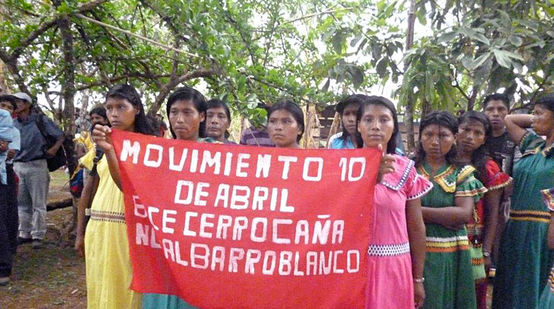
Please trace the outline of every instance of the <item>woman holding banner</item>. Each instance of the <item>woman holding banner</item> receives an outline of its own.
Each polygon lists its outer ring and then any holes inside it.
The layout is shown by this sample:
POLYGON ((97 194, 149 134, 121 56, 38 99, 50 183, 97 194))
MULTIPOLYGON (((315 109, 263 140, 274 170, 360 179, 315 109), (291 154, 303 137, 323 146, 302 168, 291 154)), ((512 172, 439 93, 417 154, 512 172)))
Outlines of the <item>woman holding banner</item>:
POLYGON ((444 111, 430 113, 423 118, 420 125, 419 143, 416 154, 416 164, 419 174, 432 182, 434 186, 430 193, 422 198, 422 212, 426 227, 426 253, 424 273, 425 279, 424 284, 427 295, 423 308, 476 308, 476 301, 469 242, 465 225, 471 218, 475 204, 486 191, 482 183, 473 176, 475 169, 471 165, 459 166, 456 163, 455 135, 458 129, 458 121, 451 113, 444 111))
POLYGON ((363 147, 382 147, 385 154, 383 161, 392 160, 393 172, 383 174, 380 182, 375 186, 373 227, 371 242, 369 246, 368 277, 366 308, 419 308, 425 299, 425 291, 423 287, 423 268, 425 256, 425 228, 422 217, 420 198, 432 189, 431 183, 417 174, 413 161, 395 154, 398 126, 396 111, 392 102, 381 96, 365 96, 363 102, 357 112, 357 130, 363 142, 363 147))
MULTIPOLYGON (((97 169, 99 180, 95 197, 92 203, 90 220, 86 229, 85 242, 87 297, 88 308, 139 308, 141 303, 141 295, 129 289, 132 277, 132 272, 128 248, 127 234, 124 213, 123 193, 120 189, 120 182, 117 159, 111 141, 110 135, 111 129, 106 126, 96 126, 93 132, 93 138, 98 148, 103 150, 105 154, 98 164, 97 169)), ((107 116, 113 128, 120 130, 152 135, 154 133, 146 119, 142 103, 136 90, 131 86, 122 84, 114 86, 107 92, 105 105, 107 116)))
MULTIPOLYGON (((205 127, 205 119, 207 107, 206 101, 203 95, 195 89, 188 87, 183 87, 175 90, 168 98, 166 109, 170 125, 170 131, 174 139, 180 140, 204 142, 216 142, 210 138, 203 138, 205 127)), ((195 308, 178 297, 173 295, 157 294, 143 294, 143 308, 148 309, 176 309, 195 308)))

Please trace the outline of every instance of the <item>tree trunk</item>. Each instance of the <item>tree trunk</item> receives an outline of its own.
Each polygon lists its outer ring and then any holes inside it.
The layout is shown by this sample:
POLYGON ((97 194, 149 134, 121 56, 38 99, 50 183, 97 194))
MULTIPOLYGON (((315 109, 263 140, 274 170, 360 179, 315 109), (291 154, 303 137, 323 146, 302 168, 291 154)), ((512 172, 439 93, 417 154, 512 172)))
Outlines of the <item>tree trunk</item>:
POLYGON ((60 19, 58 22, 63 42, 63 52, 64 58, 62 80, 62 94, 64 103, 64 107, 62 112, 63 116, 63 126, 67 141, 64 144, 66 152, 68 164, 68 168, 71 175, 75 169, 77 164, 73 149, 73 142, 72 142, 75 132, 75 116, 74 107, 75 85, 75 61, 73 43, 73 35, 70 28, 71 26, 69 18, 65 17, 60 19))
POLYGON ((421 116, 422 118, 426 115, 432 111, 431 108, 431 106, 428 100, 426 99, 424 99, 422 103, 422 109, 421 116))
MULTIPOLYGON (((4 77, 4 66, 3 62, 0 61, 0 94, 4 94, 8 92, 8 88, 4 77)), ((0 18, 1 20, 1 16, 0 18)))
POLYGON ((472 90, 472 92, 471 96, 468 101, 467 110, 468 111, 472 111, 473 109, 474 111, 476 98, 480 88, 479 87, 475 85, 472 90))
MULTIPOLYGON (((409 96, 406 105, 404 116, 404 122, 406 127, 407 139, 407 153, 412 153, 415 149, 414 126, 414 101, 412 96, 409 96)), ((405 50, 408 51, 413 45, 414 30, 415 20, 415 16, 416 0, 411 0, 408 15, 408 26, 406 42, 405 50)), ((409 63, 405 63, 405 72, 409 66, 409 63)))

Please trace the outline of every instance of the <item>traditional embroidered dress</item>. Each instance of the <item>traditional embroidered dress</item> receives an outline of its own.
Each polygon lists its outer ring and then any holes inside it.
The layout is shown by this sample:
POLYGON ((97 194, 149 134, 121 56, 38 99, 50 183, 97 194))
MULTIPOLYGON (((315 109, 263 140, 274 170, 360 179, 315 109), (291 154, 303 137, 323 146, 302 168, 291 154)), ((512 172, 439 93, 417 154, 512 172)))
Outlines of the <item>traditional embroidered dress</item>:
MULTIPOLYGON (((486 279, 482 246, 483 244, 485 215, 483 198, 476 203, 472 219, 467 225, 468 237, 471 245, 470 250, 472 260, 474 280, 479 281, 475 283, 476 287, 476 293, 478 308, 486 309, 487 283, 484 279, 486 279)), ((501 189, 509 185, 512 181, 511 177, 502 171, 494 160, 490 159, 485 164, 487 175, 485 187, 490 191, 501 189)))
MULTIPOLYGON (((424 270, 426 298, 423 308, 451 308, 468 309, 476 307, 476 300, 470 253, 470 246, 465 227, 458 230, 451 230, 438 224, 426 223, 426 257, 424 270)), ((476 203, 486 191, 482 183, 473 176, 475 169, 470 165, 460 168, 447 164, 440 168, 435 175, 431 175, 432 169, 426 161, 418 169, 419 173, 431 181, 434 186, 430 193, 422 197, 422 206, 427 207, 438 208, 455 206, 455 197, 472 197, 476 203)))
MULTIPOLYGON (((540 298, 538 308, 550 309, 554 309, 554 265, 551 269, 547 284, 543 290, 540 298)), ((551 213, 554 212, 554 188, 547 190, 542 190, 541 192, 543 196, 544 203, 546 204, 549 209, 551 213)))
POLYGON ((87 226, 85 238, 86 277, 87 289, 87 302, 88 308, 112 308, 116 309, 123 308, 140 308, 141 300, 141 295, 129 289, 131 282, 132 274, 124 212, 123 194, 112 180, 105 155, 96 166, 100 178, 97 191, 91 207, 91 216, 87 226))
POLYGON ((545 141, 534 133, 529 132, 521 139, 520 146, 523 156, 514 166, 514 192, 512 196, 512 207, 509 220, 501 238, 499 259, 495 279, 495 285, 493 295, 493 308, 505 309, 516 308, 537 308, 540 294, 547 283, 550 269, 552 265, 552 252, 547 245, 547 231, 550 220, 550 212, 543 202, 540 191, 554 186, 554 144, 547 147, 545 141))
POLYGON ((414 300, 412 266, 406 218, 406 201, 418 199, 431 190, 432 186, 430 182, 418 175, 414 167, 414 162, 404 157, 395 155, 396 160, 394 164, 395 172, 384 176, 382 182, 376 185, 374 199, 374 220, 371 243, 369 247, 368 270, 368 282, 366 304, 366 308, 414 308, 414 300))

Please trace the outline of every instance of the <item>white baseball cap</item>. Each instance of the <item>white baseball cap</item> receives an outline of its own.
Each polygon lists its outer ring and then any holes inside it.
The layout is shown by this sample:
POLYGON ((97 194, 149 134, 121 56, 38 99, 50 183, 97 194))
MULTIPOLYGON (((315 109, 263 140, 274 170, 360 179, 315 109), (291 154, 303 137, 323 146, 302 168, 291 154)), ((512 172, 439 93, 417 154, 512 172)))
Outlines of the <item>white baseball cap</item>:
POLYGON ((32 100, 30 96, 28 94, 21 92, 19 92, 12 95, 18 99, 26 101, 31 104, 32 104, 32 100))

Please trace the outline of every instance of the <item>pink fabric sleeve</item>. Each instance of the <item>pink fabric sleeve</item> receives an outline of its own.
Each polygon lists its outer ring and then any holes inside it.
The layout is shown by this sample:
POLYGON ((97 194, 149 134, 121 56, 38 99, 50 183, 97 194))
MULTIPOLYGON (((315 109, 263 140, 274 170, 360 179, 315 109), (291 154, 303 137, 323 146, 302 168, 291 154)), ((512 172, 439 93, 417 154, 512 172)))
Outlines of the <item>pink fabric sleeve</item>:
POLYGON ((411 169, 408 177, 409 177, 404 189, 408 200, 412 200, 420 198, 429 192, 433 188, 433 184, 429 181, 423 177, 418 174, 415 167, 411 167, 411 169))

